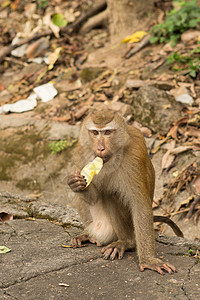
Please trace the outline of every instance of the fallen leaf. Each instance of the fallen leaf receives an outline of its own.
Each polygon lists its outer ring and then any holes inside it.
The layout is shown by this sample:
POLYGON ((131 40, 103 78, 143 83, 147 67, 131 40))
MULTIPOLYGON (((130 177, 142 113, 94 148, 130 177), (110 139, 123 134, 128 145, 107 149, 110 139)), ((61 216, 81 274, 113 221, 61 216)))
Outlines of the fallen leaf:
POLYGON ((197 128, 190 128, 186 131, 185 135, 186 133, 186 136, 189 136, 200 137, 200 130, 197 128))
POLYGON ((169 168, 170 164, 171 165, 175 158, 175 156, 170 154, 171 152, 171 150, 168 150, 164 155, 162 159, 162 163, 161 166, 162 170, 169 168))
POLYGON ((11 249, 10 249, 5 246, 0 246, 0 254, 7 253, 11 251, 11 249))
POLYGON ((194 148, 191 146, 180 146, 176 148, 171 150, 170 153, 175 155, 176 154, 177 154, 190 150, 194 148))
POLYGON ((0 212, 0 221, 5 222, 9 220, 13 220, 13 216, 9 214, 4 212, 0 212))
POLYGON ((62 49, 62 47, 59 47, 55 49, 54 52, 49 55, 49 61, 48 70, 54 69, 53 68, 55 63, 58 59, 60 55, 60 53, 62 49))
POLYGON ((55 25, 59 27, 63 27, 67 25, 68 22, 67 21, 65 18, 66 17, 62 14, 59 13, 55 14, 54 13, 52 20, 55 25))
POLYGON ((179 171, 176 171, 172 173, 173 177, 175 178, 179 175, 179 171))
POLYGON ((178 140, 177 135, 178 127, 179 126, 175 125, 170 129, 169 133, 173 139, 174 138, 176 140, 178 140))
POLYGON ((127 42, 132 43, 139 42, 146 34, 147 36, 147 33, 143 31, 138 31, 133 34, 129 36, 128 36, 121 41, 121 43, 125 43, 127 42))
POLYGON ((26 56, 29 58, 33 58, 38 56, 44 53, 45 50, 49 48, 50 42, 49 44, 49 39, 43 37, 41 38, 28 46, 25 52, 26 56))
POLYGON ((195 179, 193 183, 193 185, 198 195, 199 193, 200 195, 200 173, 195 179))

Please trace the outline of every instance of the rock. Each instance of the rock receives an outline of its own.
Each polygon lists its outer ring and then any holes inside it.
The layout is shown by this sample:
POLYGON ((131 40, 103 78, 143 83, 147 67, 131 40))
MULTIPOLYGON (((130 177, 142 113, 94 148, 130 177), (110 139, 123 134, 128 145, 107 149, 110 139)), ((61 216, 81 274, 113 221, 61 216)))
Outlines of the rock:
POLYGON ((189 92, 187 88, 183 86, 182 87, 175 89, 170 90, 170 94, 171 94, 175 97, 176 101, 186 104, 191 105, 193 103, 193 99, 189 94, 189 92))
POLYGON ((93 108, 98 109, 105 108, 105 107, 121 113, 123 117, 125 117, 129 116, 133 114, 133 110, 132 106, 119 101, 115 102, 107 104, 100 102, 96 102, 93 106, 93 108))
POLYGON ((191 105, 193 103, 193 99, 190 95, 186 94, 182 94, 184 95, 181 95, 177 97, 176 98, 177 101, 185 104, 191 105))
POLYGON ((171 123, 180 117, 180 112, 181 105, 175 101, 174 97, 168 93, 151 86, 141 87, 138 92, 137 97, 133 101, 134 116, 135 120, 144 125, 148 127, 154 131, 165 132, 169 129, 171 123))
POLYGON ((76 228, 64 228, 46 220, 22 220, 18 219, 0 224, 0 244, 10 248, 11 252, 5 254, 1 254, 1 264, 2 266, 0 274, 0 299, 4 300, 15 299, 24 299, 28 300, 37 299, 66 299, 75 300, 79 299, 83 300, 94 299, 115 299, 119 300, 130 299, 136 299, 151 300, 155 299, 170 300, 178 299, 183 300, 189 299, 194 300, 200 299, 200 265, 198 262, 198 252, 196 257, 188 257, 188 242, 182 239, 181 245, 177 237, 172 244, 166 237, 160 241, 155 243, 157 257, 162 257, 163 260, 175 265, 177 272, 163 276, 153 271, 147 270, 140 272, 136 252, 126 252, 122 260, 103 260, 101 252, 101 248, 94 245, 84 243, 84 247, 79 247, 75 249, 69 247, 71 237, 81 232, 76 228))
POLYGON ((79 126, 66 124, 57 123, 53 123, 51 129, 49 130, 48 137, 49 140, 59 140, 64 139, 70 136, 70 137, 77 138, 79 133, 79 126))
POLYGON ((174 87, 174 83, 169 81, 165 81, 147 80, 148 81, 143 80, 139 80, 127 79, 125 86, 126 88, 131 89, 139 89, 141 87, 152 86, 166 90, 168 90, 174 87))
POLYGON ((197 40, 200 36, 200 31, 196 30, 187 30, 189 31, 185 31, 181 36, 181 38, 182 42, 186 44, 186 43, 196 40, 197 42, 197 40))
POLYGON ((139 80, 127 79, 126 84, 125 83, 126 88, 133 89, 131 88, 136 89, 137 89, 141 87, 149 85, 148 84, 148 82, 141 80, 139 80))
POLYGON ((33 216, 40 218, 53 219, 57 220, 61 222, 65 225, 75 226, 79 227, 83 226, 82 222, 77 212, 74 208, 70 207, 66 207, 55 204, 48 203, 44 201, 45 202, 37 202, 32 204, 31 208, 33 216))

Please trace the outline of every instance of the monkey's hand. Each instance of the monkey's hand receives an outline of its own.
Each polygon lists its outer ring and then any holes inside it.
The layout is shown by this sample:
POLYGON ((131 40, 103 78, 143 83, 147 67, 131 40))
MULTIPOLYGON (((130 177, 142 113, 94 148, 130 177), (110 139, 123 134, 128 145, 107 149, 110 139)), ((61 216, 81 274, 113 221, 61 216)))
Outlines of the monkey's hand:
POLYGON ((169 273, 176 272, 176 270, 174 266, 168 263, 160 261, 162 260, 155 258, 149 262, 145 263, 141 263, 140 266, 140 271, 144 271, 144 269, 149 269, 157 272, 162 275, 165 273, 161 270, 163 269, 169 273))
POLYGON ((76 171, 73 175, 69 176, 67 182, 69 186, 72 190, 74 192, 80 192, 84 190, 86 186, 87 183, 85 177, 82 175, 81 175, 79 171, 76 171))
POLYGON ((101 253, 104 254, 103 257, 105 259, 109 259, 114 260, 118 255, 118 259, 121 259, 123 256, 126 249, 127 251, 126 243, 123 241, 117 241, 110 244, 103 248, 102 247, 101 253))

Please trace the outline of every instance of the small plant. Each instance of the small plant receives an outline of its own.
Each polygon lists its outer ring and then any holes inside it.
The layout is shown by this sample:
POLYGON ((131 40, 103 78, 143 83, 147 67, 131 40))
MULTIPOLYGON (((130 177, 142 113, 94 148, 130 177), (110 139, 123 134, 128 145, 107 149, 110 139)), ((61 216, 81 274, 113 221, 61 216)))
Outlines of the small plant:
POLYGON ((182 33, 189 29, 194 28, 196 28, 197 24, 200 23, 200 7, 196 4, 197 0, 186 1, 182 1, 178 0, 180 1, 173 2, 176 3, 176 8, 171 11, 167 14, 167 17, 163 23, 154 26, 151 31, 152 36, 151 37, 150 42, 153 43, 159 42, 160 43, 167 43, 171 41, 172 42, 172 46, 176 44, 178 40, 180 40, 182 33))
POLYGON ((184 75, 188 75, 193 78, 196 78, 197 76, 200 72, 200 59, 199 55, 200 51, 200 47, 196 47, 198 48, 194 49, 188 53, 182 54, 177 53, 179 52, 175 52, 172 54, 167 58, 167 62, 169 65, 173 65, 173 70, 176 71, 183 71, 184 75))
POLYGON ((66 140, 54 141, 49 144, 49 146, 51 150, 52 154, 56 154, 63 151, 64 150, 69 147, 73 146, 76 141, 78 140, 69 138, 66 140))
POLYGON ((47 6, 48 4, 48 0, 37 0, 37 3, 39 8, 43 8, 47 6))
POLYGON ((185 255, 190 256, 196 258, 199 260, 200 258, 200 253, 198 249, 197 250, 193 250, 190 248, 187 252, 187 254, 185 255))

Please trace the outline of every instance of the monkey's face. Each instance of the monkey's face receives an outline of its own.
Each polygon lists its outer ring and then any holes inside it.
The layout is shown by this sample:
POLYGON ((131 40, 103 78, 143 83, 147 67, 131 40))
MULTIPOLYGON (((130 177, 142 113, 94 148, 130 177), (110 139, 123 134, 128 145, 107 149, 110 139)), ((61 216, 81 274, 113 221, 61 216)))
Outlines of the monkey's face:
POLYGON ((91 139, 92 143, 92 148, 95 155, 101 157, 105 164, 111 158, 113 154, 111 145, 113 144, 113 140, 116 132, 116 130, 108 126, 104 128, 99 128, 95 127, 91 128, 88 129, 89 135, 91 139))
POLYGON ((92 113, 87 116, 82 124, 79 137, 79 142, 86 150, 87 148, 86 152, 93 154, 90 156, 98 156, 103 159, 104 163, 108 162, 112 158, 116 158, 118 154, 120 149, 124 148, 127 144, 129 140, 129 135, 126 128, 127 128, 123 119, 123 118, 116 113, 112 111, 108 110, 99 110, 101 111, 96 111, 92 113))

